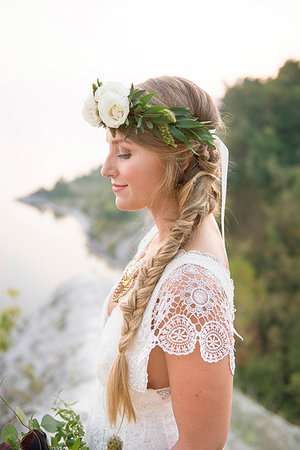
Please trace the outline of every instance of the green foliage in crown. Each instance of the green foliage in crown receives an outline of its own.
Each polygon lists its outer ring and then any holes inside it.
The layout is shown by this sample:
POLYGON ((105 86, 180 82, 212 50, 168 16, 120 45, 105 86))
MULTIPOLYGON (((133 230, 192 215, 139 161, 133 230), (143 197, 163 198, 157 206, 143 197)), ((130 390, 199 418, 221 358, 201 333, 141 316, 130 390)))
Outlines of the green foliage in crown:
POLYGON ((109 128, 113 137, 115 137, 117 127, 118 129, 126 131, 125 138, 134 130, 137 135, 140 132, 152 132, 162 141, 172 148, 177 146, 175 142, 176 139, 184 143, 196 154, 198 153, 192 147, 191 140, 194 140, 205 143, 211 148, 215 148, 214 139, 213 135, 210 130, 214 128, 210 121, 206 121, 200 122, 192 113, 189 108, 183 107, 149 106, 150 101, 157 91, 146 94, 146 90, 135 89, 132 83, 130 91, 120 83, 112 82, 107 82, 105 85, 97 79, 97 84, 93 83, 92 87, 93 93, 86 101, 82 112, 84 119, 94 126, 109 128))

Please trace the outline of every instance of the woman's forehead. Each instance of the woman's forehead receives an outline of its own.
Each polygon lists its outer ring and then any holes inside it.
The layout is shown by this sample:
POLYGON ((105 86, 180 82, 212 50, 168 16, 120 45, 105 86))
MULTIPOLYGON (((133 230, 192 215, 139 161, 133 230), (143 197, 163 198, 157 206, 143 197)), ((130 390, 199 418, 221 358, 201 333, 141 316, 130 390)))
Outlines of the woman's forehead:
POLYGON ((126 134, 121 133, 117 130, 116 129, 116 134, 114 138, 108 128, 106 131, 106 139, 108 142, 116 144, 121 143, 127 143, 133 145, 135 143, 128 138, 124 139, 125 135, 126 134))

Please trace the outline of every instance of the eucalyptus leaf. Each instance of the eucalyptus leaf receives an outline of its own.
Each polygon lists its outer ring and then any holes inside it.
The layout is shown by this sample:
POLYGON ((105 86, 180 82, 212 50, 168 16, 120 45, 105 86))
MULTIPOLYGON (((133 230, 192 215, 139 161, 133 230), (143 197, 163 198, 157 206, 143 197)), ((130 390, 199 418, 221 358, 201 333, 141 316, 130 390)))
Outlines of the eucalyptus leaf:
POLYGON ((137 128, 141 128, 142 122, 142 117, 139 117, 138 120, 137 124, 137 128))
POLYGON ((152 122, 148 121, 146 121, 146 124, 149 129, 153 129, 153 125, 152 122))
POLYGON ((130 132, 130 127, 128 127, 126 131, 125 138, 125 139, 129 136, 130 132))
POLYGON ((155 135, 161 140, 162 140, 162 137, 159 132, 157 128, 155 127, 153 127, 153 130, 152 130, 155 135))
POLYGON ((181 115, 186 116, 186 114, 191 114, 192 116, 192 113, 189 108, 185 107, 169 107, 170 110, 177 116, 177 115, 181 115))
POLYGON ((16 429, 11 423, 4 425, 1 430, 1 437, 2 441, 9 443, 9 440, 14 440, 15 442, 18 437, 18 433, 16 429))
MULTIPOLYGON (((200 121, 202 122, 198 122, 204 125, 205 124, 210 124, 213 122, 211 121, 200 121)), ((214 127, 212 124, 210 127, 214 128, 214 127)))
POLYGON ((210 148, 215 149, 216 147, 217 146, 213 143, 209 141, 207 141, 207 144, 210 148))
POLYGON ((176 138, 182 142, 184 142, 193 152, 194 150, 191 144, 185 135, 179 130, 174 126, 171 126, 170 124, 169 128, 172 135, 176 138))
POLYGON ((144 105, 145 106, 157 92, 157 91, 153 92, 152 92, 140 98, 140 100, 144 105))
POLYGON ((135 108, 134 112, 136 113, 140 113, 142 109, 140 104, 135 108))
POLYGON ((201 124, 200 126, 199 122, 190 120, 184 120, 180 121, 176 121, 178 122, 176 124, 178 128, 201 128, 201 124))
POLYGON ((186 121, 193 122, 197 122, 200 128, 202 126, 200 122, 198 121, 196 117, 191 117, 184 115, 186 116, 178 116, 177 119, 178 122, 186 121))
POLYGON ((131 97, 132 101, 135 100, 146 92, 146 90, 136 90, 131 97))
POLYGON ((150 108, 149 106, 144 114, 144 116, 147 116, 149 114, 157 113, 162 111, 163 110, 167 108, 164 106, 150 106, 150 108))
POLYGON ((155 113, 144 113, 143 115, 145 119, 149 119, 148 118, 150 119, 158 117, 160 117, 159 114, 155 113))
POLYGON ((159 116, 155 117, 154 116, 151 120, 152 123, 157 124, 167 124, 169 123, 169 119, 165 117, 159 116))
POLYGON ((194 139, 198 141, 200 140, 200 138, 197 132, 196 132, 192 129, 187 129, 186 131, 186 135, 187 135, 189 139, 194 139))
POLYGON ((55 419, 51 416, 49 414, 45 414, 47 415, 44 415, 41 422, 41 426, 47 431, 53 433, 57 431, 59 425, 61 425, 61 422, 55 419))

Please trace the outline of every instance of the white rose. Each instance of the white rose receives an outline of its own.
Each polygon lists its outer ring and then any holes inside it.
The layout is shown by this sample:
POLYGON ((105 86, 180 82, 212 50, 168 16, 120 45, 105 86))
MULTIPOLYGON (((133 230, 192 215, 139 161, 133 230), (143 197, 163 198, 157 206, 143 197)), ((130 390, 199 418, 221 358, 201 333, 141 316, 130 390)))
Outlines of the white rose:
POLYGON ((91 94, 85 101, 84 105, 81 111, 82 113, 83 118, 93 126, 97 126, 101 123, 101 119, 97 113, 97 104, 95 100, 93 95, 91 94))
POLYGON ((113 128, 117 128, 124 123, 128 115, 129 111, 129 100, 127 96, 121 96, 111 92, 101 95, 98 105, 99 114, 102 120, 106 126, 113 128))
POLYGON ((123 96, 128 96, 130 92, 130 90, 120 83, 111 81, 108 81, 97 89, 95 92, 95 99, 98 103, 102 95, 109 93, 113 93, 118 95, 122 97, 123 96))

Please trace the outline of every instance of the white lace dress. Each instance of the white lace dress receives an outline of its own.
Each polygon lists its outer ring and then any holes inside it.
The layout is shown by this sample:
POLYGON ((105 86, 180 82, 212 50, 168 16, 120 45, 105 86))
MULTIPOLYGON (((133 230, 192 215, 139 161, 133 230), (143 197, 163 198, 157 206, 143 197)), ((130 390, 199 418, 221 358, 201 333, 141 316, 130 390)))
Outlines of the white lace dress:
MULTIPOLYGON (((234 336, 235 330, 233 324, 236 311, 233 304, 234 286, 229 271, 224 265, 222 261, 207 253, 179 250, 176 256, 166 267, 154 290, 145 310, 142 321, 132 346, 126 354, 129 372, 129 385, 133 404, 138 421, 129 423, 125 419, 119 432, 120 419, 116 426, 112 428, 108 422, 105 404, 105 390, 110 367, 117 354, 123 313, 117 305, 109 317, 107 313, 108 302, 118 283, 114 285, 104 301, 101 320, 101 336, 97 366, 97 389, 90 408, 87 421, 85 425, 86 441, 91 450, 105 449, 107 440, 111 435, 117 433, 123 441, 125 450, 170 450, 178 440, 178 431, 172 408, 170 388, 156 389, 147 389, 148 379, 147 368, 150 351, 157 345, 169 354, 184 355, 192 353, 199 340, 201 356, 206 361, 212 363, 227 357, 230 372, 235 373, 234 336)), ((133 261, 137 260, 158 231, 155 224, 141 241, 133 261)), ((126 300, 125 295, 119 302, 126 300)))

